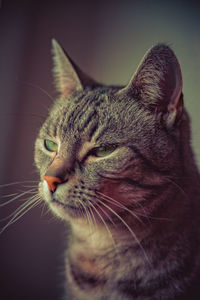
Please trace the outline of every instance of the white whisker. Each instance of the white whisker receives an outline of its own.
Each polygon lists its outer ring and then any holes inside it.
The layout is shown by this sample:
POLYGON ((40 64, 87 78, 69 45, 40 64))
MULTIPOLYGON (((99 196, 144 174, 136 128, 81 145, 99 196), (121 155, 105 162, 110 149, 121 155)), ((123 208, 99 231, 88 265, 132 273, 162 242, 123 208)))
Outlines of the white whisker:
POLYGON ((100 219, 105 227, 107 231, 107 232, 111 239, 115 249, 116 247, 116 243, 110 230, 103 217, 98 211, 95 207, 91 202, 90 200, 90 204, 94 210, 100 218, 100 219))
POLYGON ((41 199, 35 198, 34 201, 29 202, 27 206, 23 208, 13 216, 9 222, 4 226, 0 232, 1 235, 7 228, 18 220, 24 215, 31 209, 36 206, 40 203, 41 199))
POLYGON ((97 223, 93 212, 91 208, 89 207, 88 206, 89 214, 90 212, 92 222, 95 229, 96 231, 97 227, 97 223))
POLYGON ((41 217, 46 215, 47 214, 47 210, 45 213, 44 211, 46 207, 47 209, 46 202, 45 201, 41 202, 43 203, 41 211, 41 217))
POLYGON ((30 198, 24 199, 25 202, 22 204, 13 212, 8 216, 0 220, 0 222, 2 222, 10 218, 20 211, 22 209, 23 209, 36 200, 35 199, 36 196, 39 197, 38 195, 35 195, 30 198), (29 201, 26 201, 27 200, 29 201))
POLYGON ((189 196, 187 194, 179 184, 172 180, 168 177, 165 177, 165 179, 177 188, 178 188, 178 189, 186 198, 187 199, 189 200, 189 196))
MULTIPOLYGON (((19 194, 20 193, 11 193, 13 194, 3 195, 2 194, 1 198, 7 198, 15 196, 19 194)), ((1 199, 0 198, 0 200, 1 200, 1 199)))
POLYGON ((47 97, 48 95, 48 98, 52 101, 54 101, 53 97, 45 90, 41 87, 39 85, 24 81, 20 80, 21 83, 23 84, 37 89, 44 93, 47 97))
POLYGON ((122 209, 127 211, 128 212, 142 224, 144 225, 144 222, 133 212, 121 203, 120 203, 116 200, 102 193, 97 191, 96 193, 105 198, 103 199, 115 205, 120 208, 122 208, 122 209))
MULTIPOLYGON (((1 204, 0 203, 0 207, 3 207, 7 205, 20 198, 24 196, 25 195, 33 193, 34 190, 28 190, 30 191, 26 191, 20 194, 18 194, 13 198, 1 204)), ((35 192, 34 193, 35 195, 35 192)))
MULTIPOLYGON (((81 202, 78 198, 78 201, 83 208, 83 209, 85 212, 87 221, 89 225, 90 230, 91 229, 91 225, 92 221, 91 222, 91 217, 88 212, 86 207, 85 206, 83 202, 81 202)), ((82 213, 84 216, 83 212, 82 213)))
POLYGON ((144 249, 136 235, 127 223, 110 207, 104 203, 104 202, 99 199, 100 203, 103 205, 113 213, 125 226, 131 234, 134 239, 137 243, 138 245, 141 249, 148 263, 150 264, 149 258, 148 257, 144 249))
POLYGON ((1 184, 0 187, 1 188, 14 185, 18 184, 19 186, 19 184, 30 183, 38 183, 38 181, 33 181, 29 180, 31 181, 27 180, 29 181, 22 181, 14 182, 6 184, 1 184))
MULTIPOLYGON (((102 211, 106 216, 111 223, 115 226, 116 226, 116 225, 108 213, 96 202, 95 205, 97 205, 102 211)), ((97 197, 97 199, 98 199, 98 198, 97 197)))
POLYGON ((171 219, 170 218, 162 217, 154 217, 146 213, 145 209, 140 203, 140 206, 144 212, 144 214, 140 213, 142 212, 137 212, 137 214, 136 214, 121 203, 116 200, 115 199, 108 196, 98 191, 95 192, 103 197, 105 197, 104 199, 109 202, 118 206, 127 211, 139 220, 141 224, 145 224, 144 223, 139 217, 140 216, 146 218, 149 222, 151 218, 152 220, 167 221, 171 221, 171 219), (113 201, 115 202, 112 202, 113 201))

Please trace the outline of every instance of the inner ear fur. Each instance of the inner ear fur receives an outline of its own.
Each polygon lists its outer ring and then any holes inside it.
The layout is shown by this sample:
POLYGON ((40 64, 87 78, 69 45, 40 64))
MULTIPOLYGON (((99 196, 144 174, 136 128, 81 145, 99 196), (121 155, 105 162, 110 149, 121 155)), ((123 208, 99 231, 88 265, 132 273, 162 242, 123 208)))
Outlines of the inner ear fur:
POLYGON ((182 77, 179 63, 173 51, 166 44, 158 44, 149 50, 145 55, 127 86, 118 92, 118 94, 132 96, 137 99, 148 109, 152 109, 155 111, 163 112, 167 121, 168 126, 172 126, 175 121, 180 118, 183 106, 182 83, 182 77))

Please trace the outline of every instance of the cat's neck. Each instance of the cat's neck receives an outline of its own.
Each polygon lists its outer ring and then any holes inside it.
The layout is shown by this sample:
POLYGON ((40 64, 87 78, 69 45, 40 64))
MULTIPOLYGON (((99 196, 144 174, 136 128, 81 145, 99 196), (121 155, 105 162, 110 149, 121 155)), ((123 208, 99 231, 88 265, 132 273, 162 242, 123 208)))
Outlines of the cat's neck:
MULTIPOLYGON (((88 222, 76 222, 71 225, 72 234, 71 237, 71 241, 75 246, 75 248, 83 249, 84 248, 86 252, 100 252, 105 249, 108 249, 114 246, 116 242, 116 231, 112 228, 108 226, 105 227, 104 225, 100 224, 88 224, 88 222), (80 247, 77 246, 80 245, 80 247)), ((119 238, 119 233, 118 236, 119 238)))
MULTIPOLYGON (((93 231, 88 225, 80 226, 76 225, 72 225, 72 232, 70 240, 70 246, 68 250, 67 264, 74 265, 82 272, 89 274, 97 275, 102 276, 110 274, 116 271, 116 266, 124 263, 122 252, 131 251, 132 247, 136 249, 142 249, 139 239, 138 237, 136 241, 133 236, 131 236, 130 232, 126 231, 123 232, 105 228, 105 226, 97 225, 93 231)), ((141 263, 144 258, 144 252, 142 252, 142 255, 132 257, 132 265, 137 265, 141 263)))

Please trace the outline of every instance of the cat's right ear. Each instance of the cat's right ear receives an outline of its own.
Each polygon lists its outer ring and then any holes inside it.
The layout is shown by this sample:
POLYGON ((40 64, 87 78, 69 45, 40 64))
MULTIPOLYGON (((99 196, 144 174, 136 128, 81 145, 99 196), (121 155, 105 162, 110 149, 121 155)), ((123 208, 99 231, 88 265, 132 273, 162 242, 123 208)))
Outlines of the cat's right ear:
POLYGON ((183 108, 182 79, 180 66, 174 53, 166 44, 158 44, 149 50, 140 64, 136 72, 131 79, 127 86, 119 91, 117 95, 123 98, 131 97, 139 101, 144 106, 152 111, 161 113, 168 128, 170 128, 180 120, 182 114, 183 108))
POLYGON ((78 91, 82 90, 87 86, 93 87, 99 85, 95 81, 85 74, 72 60, 66 53, 58 43, 55 39, 52 39, 52 44, 53 62, 54 66, 53 70, 54 80, 56 87, 57 91, 63 96, 67 97, 73 94, 78 91))

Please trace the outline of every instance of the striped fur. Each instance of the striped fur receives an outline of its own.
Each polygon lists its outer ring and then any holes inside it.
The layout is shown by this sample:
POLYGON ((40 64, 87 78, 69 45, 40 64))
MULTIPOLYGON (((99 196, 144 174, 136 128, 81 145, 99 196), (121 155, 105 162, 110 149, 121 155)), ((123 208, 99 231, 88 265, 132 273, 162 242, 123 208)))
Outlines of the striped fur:
POLYGON ((103 86, 88 79, 64 54, 58 44, 54 40, 54 58, 56 74, 56 86, 61 95, 55 102, 39 133, 35 146, 35 163, 40 172, 41 182, 39 186, 40 195, 47 202, 54 213, 69 224, 70 232, 67 237, 68 245, 65 258, 66 288, 67 294, 64 299, 87 300, 127 300, 131 299, 144 300, 195 300, 200 299, 198 292, 198 282, 200 267, 199 175, 190 145, 190 127, 188 114, 183 107, 182 82, 179 64, 172 50, 167 45, 157 45, 148 52, 134 76, 126 87, 103 86), (49 172, 62 180, 54 192, 50 192, 43 178, 49 172), (95 149, 107 145, 114 145, 113 152, 103 157, 97 157, 93 154, 95 149), (57 153, 48 152, 43 145, 46 138, 58 143, 57 153), (65 70, 65 65, 73 70, 65 70))

